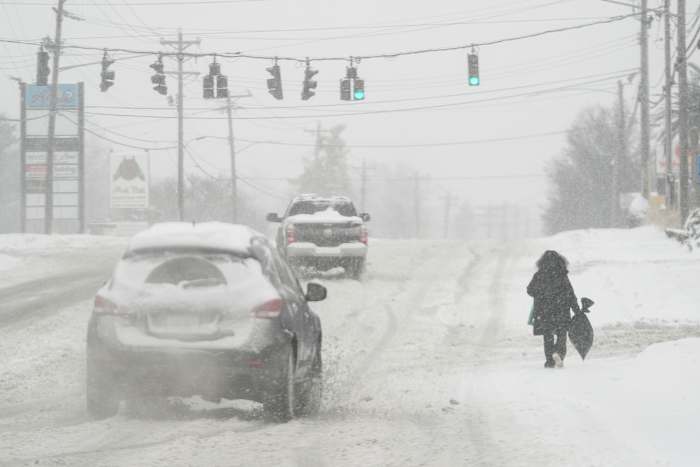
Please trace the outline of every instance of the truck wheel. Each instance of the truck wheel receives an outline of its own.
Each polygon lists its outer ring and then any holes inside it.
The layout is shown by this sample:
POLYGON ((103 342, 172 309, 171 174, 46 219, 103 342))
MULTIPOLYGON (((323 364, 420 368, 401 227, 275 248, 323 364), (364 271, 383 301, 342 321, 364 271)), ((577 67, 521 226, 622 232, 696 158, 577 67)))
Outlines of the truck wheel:
POLYGON ((95 419, 103 419, 116 415, 119 409, 120 400, 114 376, 108 369, 101 368, 92 351, 88 348, 86 375, 86 406, 88 414, 95 419))
POLYGON ((285 422, 290 420, 295 416, 296 398, 295 368, 294 354, 290 346, 287 352, 287 356, 279 377, 275 382, 274 387, 270 388, 263 402, 263 409, 267 418, 277 421, 285 422))
POLYGON ((353 279, 359 280, 365 272, 365 258, 357 258, 349 261, 348 266, 346 273, 348 275, 353 279))

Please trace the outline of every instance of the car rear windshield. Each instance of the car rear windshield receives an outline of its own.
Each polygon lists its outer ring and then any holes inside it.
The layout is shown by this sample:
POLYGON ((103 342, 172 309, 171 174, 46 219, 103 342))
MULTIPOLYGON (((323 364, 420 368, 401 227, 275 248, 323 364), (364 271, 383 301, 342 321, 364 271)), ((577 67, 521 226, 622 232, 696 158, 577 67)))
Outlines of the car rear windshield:
POLYGON ((354 206, 352 203, 344 201, 317 200, 307 200, 294 203, 291 207, 288 215, 291 216, 302 214, 313 214, 317 212, 324 211, 331 207, 340 214, 344 216, 356 216, 357 214, 354 206))
POLYGON ((253 277, 262 277, 262 269, 259 262, 252 258, 245 258, 227 254, 211 254, 180 252, 160 251, 134 255, 123 259, 118 265, 114 275, 115 281, 134 285, 153 284, 170 284, 185 288, 213 287, 249 281, 253 277))

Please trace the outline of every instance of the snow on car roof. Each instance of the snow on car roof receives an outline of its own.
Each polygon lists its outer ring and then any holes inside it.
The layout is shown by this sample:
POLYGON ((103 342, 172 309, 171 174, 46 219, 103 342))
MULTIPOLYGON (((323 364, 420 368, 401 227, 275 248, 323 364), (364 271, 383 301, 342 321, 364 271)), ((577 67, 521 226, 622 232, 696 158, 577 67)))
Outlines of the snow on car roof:
POLYGON ((252 238, 264 236, 247 226, 215 222, 194 223, 190 222, 170 222, 156 224, 144 231, 135 235, 130 241, 127 253, 146 250, 177 248, 187 248, 213 250, 245 254, 249 252, 252 238))

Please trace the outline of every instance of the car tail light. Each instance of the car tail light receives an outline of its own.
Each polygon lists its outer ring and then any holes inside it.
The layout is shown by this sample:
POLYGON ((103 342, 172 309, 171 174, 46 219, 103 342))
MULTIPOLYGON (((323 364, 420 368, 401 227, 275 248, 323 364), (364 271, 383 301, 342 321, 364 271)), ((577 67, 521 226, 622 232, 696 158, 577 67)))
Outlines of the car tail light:
POLYGON ((361 227, 360 236, 360 242, 364 243, 366 246, 368 243, 368 231, 366 227, 364 226, 361 227))
POLYGON ((295 243, 296 239, 296 231, 294 225, 291 224, 287 226, 286 230, 286 234, 287 244, 295 243))
POLYGON ((283 307, 283 303, 281 299, 277 298, 268 301, 258 306, 253 309, 252 313, 255 318, 266 319, 270 319, 275 318, 279 316, 281 312, 283 307))
POLYGON ((113 302, 100 295, 96 295, 94 302, 94 312, 101 314, 120 314, 118 306, 113 302))

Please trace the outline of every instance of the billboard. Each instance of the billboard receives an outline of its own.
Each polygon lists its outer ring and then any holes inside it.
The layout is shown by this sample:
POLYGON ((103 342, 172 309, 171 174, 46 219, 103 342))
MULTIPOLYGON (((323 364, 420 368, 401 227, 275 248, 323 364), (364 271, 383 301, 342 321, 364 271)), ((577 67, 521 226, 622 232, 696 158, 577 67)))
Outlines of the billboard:
POLYGON ((149 167, 147 154, 117 153, 112 153, 110 157, 110 179, 111 209, 147 209, 149 206, 149 167))
POLYGON ((21 180, 22 186, 22 232, 41 233, 48 227, 55 233, 79 233, 84 231, 83 167, 84 149, 84 130, 82 122, 84 105, 82 83, 76 84, 59 84, 55 133, 53 148, 52 181, 48 181, 48 116, 50 105, 50 86, 27 84, 22 86, 21 156, 22 160, 21 180), (51 187, 52 211, 53 215, 50 227, 45 224, 49 186, 51 187))

